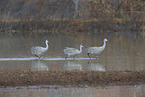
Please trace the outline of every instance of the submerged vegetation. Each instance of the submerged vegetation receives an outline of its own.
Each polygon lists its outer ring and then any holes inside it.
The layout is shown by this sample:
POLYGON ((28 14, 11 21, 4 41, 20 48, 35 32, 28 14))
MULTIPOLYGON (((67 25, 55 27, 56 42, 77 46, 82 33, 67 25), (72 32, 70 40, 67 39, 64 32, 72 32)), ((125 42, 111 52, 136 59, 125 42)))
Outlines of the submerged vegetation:
POLYGON ((122 30, 127 31, 132 31, 143 30, 144 26, 145 18, 145 1, 143 0, 1 0, 0 3, 0 32, 4 32, 8 31, 13 32, 20 32, 18 31, 25 32, 29 31, 34 32, 66 32, 93 32, 114 31, 118 31, 122 30))

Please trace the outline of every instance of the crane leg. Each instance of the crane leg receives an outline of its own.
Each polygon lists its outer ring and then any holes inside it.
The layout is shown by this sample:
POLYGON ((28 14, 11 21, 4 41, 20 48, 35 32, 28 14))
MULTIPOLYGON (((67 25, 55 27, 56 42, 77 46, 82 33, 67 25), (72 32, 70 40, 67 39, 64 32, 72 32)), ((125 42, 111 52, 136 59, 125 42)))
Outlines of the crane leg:
POLYGON ((91 61, 91 58, 89 54, 91 53, 86 54, 89 56, 89 57, 91 61))
POLYGON ((39 61, 41 57, 36 54, 34 55, 37 57, 39 57, 39 61))
POLYGON ((97 55, 96 57, 96 60, 99 59, 97 55))
POLYGON ((66 60, 68 57, 65 57, 66 60))
POLYGON ((36 57, 40 57, 36 54, 35 55, 36 57))

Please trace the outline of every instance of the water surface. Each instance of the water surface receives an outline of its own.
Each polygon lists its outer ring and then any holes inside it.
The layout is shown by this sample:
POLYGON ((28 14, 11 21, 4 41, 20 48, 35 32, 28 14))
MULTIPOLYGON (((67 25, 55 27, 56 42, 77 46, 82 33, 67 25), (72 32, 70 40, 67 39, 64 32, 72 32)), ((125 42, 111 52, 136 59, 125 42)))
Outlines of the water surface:
MULTIPOLYGON (((144 37, 137 34, 119 32, 117 33, 98 34, 96 33, 90 34, 86 33, 68 34, 40 34, 36 35, 30 34, 10 34, 0 35, 0 48, 1 46, 0 55, 0 69, 6 69, 8 70, 13 68, 11 68, 12 64, 15 69, 24 68, 20 70, 30 69, 34 65, 33 63, 37 64, 37 58, 33 55, 31 53, 30 48, 34 46, 44 46, 45 48, 45 40, 48 39, 49 41, 49 49, 42 60, 40 60, 39 64, 44 64, 50 68, 52 70, 51 65, 53 65, 53 67, 64 69, 68 68, 70 63, 71 65, 70 69, 71 68, 76 65, 77 66, 73 68, 75 69, 82 70, 100 70, 104 71, 117 70, 145 70, 145 59, 144 61, 145 55, 144 51, 145 49, 145 41, 144 37), (89 59, 86 53, 86 49, 89 47, 94 46, 101 46, 103 45, 103 41, 104 37, 108 39, 107 45, 103 53, 98 56, 98 60, 92 59, 94 60, 89 61, 89 59), (64 59, 66 56, 63 52, 64 47, 71 47, 78 48, 79 50, 79 45, 82 45, 80 44, 84 45, 83 51, 81 55, 77 56, 75 62, 71 57, 67 60, 64 59), (100 67, 104 69, 99 69, 100 67)), ((94 58, 97 56, 90 56, 94 58)))
MULTIPOLYGON (((52 34, 39 34, 35 35, 31 34, 9 34, 11 33, 0 35, 0 70, 21 70, 42 71, 57 70, 62 71, 66 70, 93 71, 112 71, 129 70, 133 71, 134 70, 145 70, 145 52, 144 54, 145 48, 145 39, 143 35, 128 33, 119 32, 117 33, 110 33, 100 34, 94 33, 92 34, 86 33, 52 34), (99 55, 97 61, 95 58, 96 56, 90 56, 95 59, 89 60, 89 59, 86 53, 86 48, 93 46, 102 46, 104 37, 108 39, 107 45, 103 53, 99 55), (49 40, 49 49, 41 60, 38 60, 38 58, 31 54, 30 47, 37 46, 45 46, 45 39, 49 40), (70 47, 79 48, 80 44, 84 45, 83 51, 74 61, 72 57, 65 60, 66 55, 63 52, 64 47, 70 47)), ((28 87, 18 88, 14 87, 10 88, 0 88, 0 96, 5 97, 62 97, 72 97, 70 96, 77 97, 117 97, 145 97, 145 85, 139 85, 137 86, 124 86, 108 87, 92 88, 88 87, 84 88, 69 88, 57 87, 55 88, 41 87, 33 88, 28 87)))
POLYGON ((0 89, 0 95, 3 97, 144 97, 145 95, 145 85, 138 85, 136 86, 125 86, 117 87, 119 86, 113 87, 107 87, 87 88, 71 88, 55 87, 43 88, 38 86, 32 87, 32 86, 28 88, 24 87, 10 88, 8 88, 0 89))

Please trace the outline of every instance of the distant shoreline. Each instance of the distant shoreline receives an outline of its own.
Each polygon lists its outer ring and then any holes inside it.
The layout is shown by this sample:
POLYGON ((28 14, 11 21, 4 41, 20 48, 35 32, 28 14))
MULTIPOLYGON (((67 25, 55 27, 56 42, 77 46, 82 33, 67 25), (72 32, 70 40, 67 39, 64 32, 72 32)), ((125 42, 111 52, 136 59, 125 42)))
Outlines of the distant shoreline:
POLYGON ((23 33, 27 32, 36 33, 48 33, 50 32, 55 33, 60 32, 64 33, 73 32, 99 32, 101 33, 107 31, 113 32, 122 31, 126 32, 143 31, 144 29, 144 25, 142 25, 145 21, 145 20, 141 19, 137 22, 138 24, 138 26, 135 26, 133 22, 133 24, 131 23, 130 25, 130 22, 123 25, 122 26, 122 22, 125 22, 121 19, 119 19, 115 18, 110 20, 104 19, 103 20, 101 19, 91 18, 93 19, 72 19, 72 20, 64 18, 65 19, 51 19, 53 20, 47 19, 38 20, 34 19, 15 19, 13 20, 9 19, 5 19, 0 21, 0 33, 10 32, 14 33, 19 32, 23 33), (103 25, 105 26, 101 26, 100 23, 103 25), (109 24, 107 27, 106 25, 109 23, 109 24), (102 24, 103 23, 105 24, 102 24))

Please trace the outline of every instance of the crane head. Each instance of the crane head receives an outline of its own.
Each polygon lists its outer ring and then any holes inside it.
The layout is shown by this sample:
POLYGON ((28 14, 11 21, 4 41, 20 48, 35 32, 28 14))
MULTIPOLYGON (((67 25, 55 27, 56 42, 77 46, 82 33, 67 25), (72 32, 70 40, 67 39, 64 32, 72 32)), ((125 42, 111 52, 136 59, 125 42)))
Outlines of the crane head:
POLYGON ((83 47, 85 46, 81 45, 79 46, 83 47))
POLYGON ((108 41, 106 38, 104 40, 105 42, 108 41))
POLYGON ((46 40, 46 44, 47 43, 50 41, 46 40))

